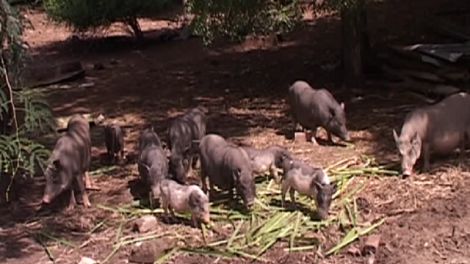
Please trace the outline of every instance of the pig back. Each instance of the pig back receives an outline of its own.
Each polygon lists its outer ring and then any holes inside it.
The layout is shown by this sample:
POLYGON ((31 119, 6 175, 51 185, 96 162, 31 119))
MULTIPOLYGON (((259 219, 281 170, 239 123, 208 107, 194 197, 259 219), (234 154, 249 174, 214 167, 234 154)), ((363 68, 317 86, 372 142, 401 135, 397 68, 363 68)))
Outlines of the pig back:
POLYGON ((149 176, 149 172, 151 171, 164 178, 167 178, 168 172, 168 167, 167 158, 162 147, 156 146, 151 146, 144 149, 141 154, 139 158, 138 166, 139 174, 143 180, 151 183, 155 183, 155 179, 149 176), (145 169, 145 166, 149 168, 150 170, 145 169))
POLYGON ((192 129, 193 135, 193 139, 196 140, 200 140, 206 133, 206 128, 207 118, 205 114, 200 108, 199 109, 198 107, 190 109, 187 113, 188 120, 189 118, 193 124, 192 129))
POLYGON ((111 124, 104 127, 105 137, 105 141, 107 149, 112 151, 117 152, 123 149, 124 142, 123 141, 123 133, 121 127, 115 124, 111 124))
POLYGON ((412 136, 412 132, 417 132, 422 140, 431 144, 433 151, 440 153, 447 153, 458 147, 460 142, 464 139, 465 133, 470 130, 470 95, 466 93, 456 93, 435 104, 417 109, 411 112, 406 118, 402 130, 402 134, 412 136))
POLYGON ((89 162, 89 158, 84 151, 86 151, 81 142, 79 142, 73 137, 67 133, 60 137, 55 145, 48 163, 59 159, 62 171, 71 179, 74 177, 76 177, 84 172, 84 164, 88 164, 86 163, 89 162))
POLYGON ((231 188, 234 184, 234 180, 238 181, 241 179, 235 179, 233 178, 235 171, 239 170, 242 174, 247 172, 249 176, 252 177, 252 164, 249 156, 247 152, 241 147, 227 146, 223 154, 222 159, 222 165, 220 169, 220 173, 221 177, 214 179, 213 183, 222 188, 231 188))
POLYGON ((328 112, 324 111, 326 107, 326 102, 321 102, 317 95, 318 91, 314 89, 308 84, 306 82, 298 81, 291 86, 289 90, 289 100, 292 114, 298 123, 299 123, 304 127, 308 129, 312 129, 312 126, 321 125, 323 120, 322 121, 321 115, 328 112))
POLYGON ((90 164, 91 158, 91 147, 90 128, 89 123, 82 115, 76 114, 72 116, 67 125, 67 131, 65 135, 67 139, 64 139, 64 141, 72 145, 76 148, 74 155, 79 155, 75 157, 80 159, 79 163, 84 171, 88 170, 90 164))
POLYGON ((222 188, 219 184, 224 185, 224 180, 219 180, 224 178, 230 181, 225 185, 232 185, 231 177, 227 179, 225 165, 226 167, 225 159, 226 153, 228 149, 228 144, 223 137, 215 134, 209 134, 203 137, 199 145, 201 165, 202 170, 203 168, 203 173, 207 174, 211 182, 222 188))

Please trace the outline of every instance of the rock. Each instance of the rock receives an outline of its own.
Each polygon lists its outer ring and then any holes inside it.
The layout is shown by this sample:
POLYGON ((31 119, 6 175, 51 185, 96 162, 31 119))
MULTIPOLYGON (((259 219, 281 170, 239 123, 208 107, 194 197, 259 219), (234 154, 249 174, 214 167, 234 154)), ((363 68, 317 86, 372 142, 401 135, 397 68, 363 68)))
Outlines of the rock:
POLYGON ((363 250, 364 255, 367 255, 371 254, 375 255, 377 252, 380 242, 381 235, 370 235, 367 239, 364 245, 363 250))
POLYGON ((151 215, 145 215, 135 221, 133 227, 133 231, 140 232, 138 233, 143 233, 156 229, 157 225, 157 220, 155 216, 151 215))
POLYGON ((309 131, 307 132, 295 132, 294 137, 295 142, 306 142, 310 141, 312 137, 312 133, 309 131))
POLYGON ((129 262, 136 263, 153 263, 160 257, 166 253, 173 245, 167 241, 162 239, 158 240, 152 241, 147 242, 134 246, 129 257, 129 262))
POLYGON ((348 253, 354 256, 361 256, 361 252, 360 249, 356 248, 358 247, 352 246, 348 249, 348 253))
POLYGON ((93 264, 97 263, 96 261, 90 258, 86 257, 82 257, 82 258, 79 263, 80 264, 93 264))
POLYGON ((101 70, 105 69, 105 67, 102 63, 98 62, 95 62, 93 65, 93 69, 96 70, 101 70))

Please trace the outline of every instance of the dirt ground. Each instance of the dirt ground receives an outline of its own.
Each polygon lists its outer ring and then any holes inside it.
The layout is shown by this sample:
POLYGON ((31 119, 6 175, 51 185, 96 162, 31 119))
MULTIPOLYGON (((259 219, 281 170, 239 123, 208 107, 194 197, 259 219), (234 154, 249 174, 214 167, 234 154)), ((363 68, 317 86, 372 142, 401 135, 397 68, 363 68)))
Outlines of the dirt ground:
MULTIPOLYGON (((326 166, 359 153, 370 155, 384 162, 397 161, 391 129, 398 129, 407 111, 424 103, 404 94, 380 87, 371 87, 362 94, 354 94, 341 87, 341 71, 324 66, 339 65, 340 29, 337 15, 321 14, 309 20, 305 28, 289 35, 277 46, 261 41, 247 41, 237 45, 222 44, 206 50, 199 39, 195 38, 185 41, 155 42, 142 47, 135 47, 128 39, 116 37, 105 39, 77 40, 69 29, 47 22, 43 13, 37 10, 24 10, 35 28, 25 32, 25 38, 31 46, 34 65, 49 64, 79 59, 86 68, 86 78, 45 91, 55 117, 66 116, 76 113, 102 114, 124 126, 127 153, 132 153, 139 131, 151 123, 162 138, 166 136, 167 118, 200 104, 210 110, 208 131, 218 133, 235 142, 252 144, 259 147, 276 143, 288 147, 295 155, 311 164, 326 166), (304 79, 315 87, 327 87, 339 101, 345 101, 349 127, 355 147, 316 146, 306 143, 295 143, 284 136, 293 128, 286 111, 286 88, 297 79, 304 79), (97 70, 92 66, 99 61, 105 69, 97 70), (93 84, 84 88, 77 85, 84 83, 93 84)), ((382 236, 376 263, 470 263, 470 217, 468 160, 458 167, 456 159, 436 160, 430 173, 416 175, 406 180, 397 177, 357 178, 366 184, 358 196, 362 218, 371 220, 388 215, 386 222, 374 232, 382 236)), ((36 216, 44 182, 43 177, 37 177, 14 189, 16 197, 10 205, 1 207, 0 230, 0 262, 5 263, 51 263, 41 243, 34 234, 40 231, 71 241, 77 248, 54 241, 43 241, 51 251, 56 263, 77 263, 82 256, 103 261, 113 250, 113 241, 119 226, 119 214, 96 208, 85 209, 78 205, 75 211, 58 213, 46 216, 36 216), (104 219, 106 224, 94 231, 93 228, 104 219)), ((389 0, 370 4, 369 23, 373 45, 392 44, 402 45, 446 40, 428 31, 423 25, 424 15, 449 7, 446 0, 424 1, 389 0)), ((135 162, 129 161, 126 165, 109 172, 99 172, 91 176, 93 181, 102 190, 89 193, 92 204, 117 205, 132 202, 127 182, 138 178, 135 162)), ((270 263, 362 263, 364 259, 348 254, 346 250, 325 259, 317 259, 315 252, 288 254, 274 247, 265 254, 270 263)), ((167 263, 244 263, 252 261, 244 259, 218 259, 214 257, 178 254, 168 258, 167 263)), ((105 150, 100 129, 92 131, 93 147, 92 172, 104 166, 103 154, 105 150)), ((159 223, 156 233, 179 229, 181 234, 195 241, 201 240, 200 231, 184 225, 159 223)), ((130 246, 121 249, 109 259, 109 263, 127 263, 132 250, 130 246)), ((168 26, 168 22, 142 20, 143 31, 150 32, 168 26)), ((117 25, 98 36, 128 34, 117 25)), ((453 1, 456 7, 464 5, 465 1, 453 1)), ((130 226, 125 225, 124 234, 131 234, 130 226)), ((359 246, 362 241, 357 241, 351 246, 359 246)), ((326 137, 322 130, 320 137, 326 137)))

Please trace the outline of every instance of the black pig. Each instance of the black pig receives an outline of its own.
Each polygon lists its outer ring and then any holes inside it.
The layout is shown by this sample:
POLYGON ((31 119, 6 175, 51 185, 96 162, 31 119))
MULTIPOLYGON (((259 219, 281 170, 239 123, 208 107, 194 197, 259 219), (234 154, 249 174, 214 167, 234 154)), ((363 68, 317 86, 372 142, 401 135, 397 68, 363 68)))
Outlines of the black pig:
POLYGON ((314 89, 307 83, 303 81, 296 81, 293 85, 289 87, 289 97, 290 111, 294 121, 294 133, 299 123, 304 129, 312 129, 312 143, 316 145, 317 143, 315 139, 318 127, 323 127, 327 132, 329 141, 333 142, 331 135, 332 134, 340 138, 345 141, 351 141, 349 133, 346 127, 346 118, 344 108, 344 103, 339 104, 334 98, 328 90, 324 89, 314 89))
POLYGON ((175 177, 175 180, 181 184, 184 184, 187 175, 191 173, 191 168, 197 161, 197 145, 196 148, 193 142, 199 142, 206 133, 206 117, 203 111, 198 108, 192 108, 185 113, 176 117, 173 121, 169 129, 168 145, 171 149, 169 169, 171 174, 175 177))
POLYGON ((91 182, 87 172, 89 168, 91 157, 91 143, 89 122, 81 115, 75 113, 68 122, 66 132, 57 142, 50 158, 49 158, 45 172, 46 184, 42 202, 46 204, 50 203, 60 194, 65 191, 70 191, 70 202, 68 208, 71 209, 76 205, 75 194, 81 196, 85 207, 91 206, 85 187, 91 187, 91 182))
POLYGON ((201 175, 202 185, 204 192, 208 193, 206 177, 209 177, 210 189, 214 191, 214 185, 223 190, 228 190, 231 200, 233 197, 233 188, 235 188, 238 196, 241 197, 246 208, 250 208, 252 205, 256 196, 256 187, 254 181, 252 167, 249 156, 243 148, 228 145, 224 138, 218 135, 212 134, 208 134, 202 138, 199 145, 201 164, 201 175))
POLYGON ((115 124, 109 124, 105 126, 104 127, 104 132, 105 144, 107 149, 107 153, 108 155, 112 160, 114 163, 116 160, 116 158, 118 158, 118 162, 124 158, 124 137, 122 129, 119 125, 115 124), (115 155, 118 154, 120 155, 115 155))

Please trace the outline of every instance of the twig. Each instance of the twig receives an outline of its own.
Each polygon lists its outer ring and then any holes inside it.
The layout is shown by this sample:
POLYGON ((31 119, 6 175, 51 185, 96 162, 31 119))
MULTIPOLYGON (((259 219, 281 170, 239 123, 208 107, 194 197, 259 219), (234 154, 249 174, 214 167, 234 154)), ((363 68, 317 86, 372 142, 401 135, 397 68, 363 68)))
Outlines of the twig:
MULTIPOLYGON (((10 81, 8 72, 3 56, 0 56, 1 61, 4 75, 5 77, 5 82, 7 86, 9 94, 9 103, 11 104, 12 116, 12 120, 14 124, 15 134, 15 139, 20 147, 21 150, 21 144, 19 140, 18 124, 17 122, 16 111, 13 100, 13 90, 10 81)), ((10 192, 13 181, 18 169, 20 166, 20 162, 19 158, 16 159, 17 162, 16 166, 13 170, 12 176, 8 185, 6 192, 6 197, 7 203, 9 200, 9 192, 10 192)), ((20 151, 18 155, 22 155, 20 151)))

